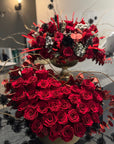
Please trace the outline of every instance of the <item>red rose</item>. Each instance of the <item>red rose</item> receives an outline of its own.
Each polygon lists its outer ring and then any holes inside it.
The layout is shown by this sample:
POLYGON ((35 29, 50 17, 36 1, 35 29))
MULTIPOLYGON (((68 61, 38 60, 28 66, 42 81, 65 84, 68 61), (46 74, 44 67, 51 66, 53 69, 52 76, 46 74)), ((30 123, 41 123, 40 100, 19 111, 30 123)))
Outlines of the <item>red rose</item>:
POLYGON ((43 100, 48 100, 53 97, 52 96, 52 95, 50 91, 48 90, 43 90, 38 93, 40 99, 43 100))
POLYGON ((62 129, 62 125, 57 124, 55 125, 50 128, 49 139, 52 141, 56 140, 59 136, 60 138, 60 134, 62 129))
POLYGON ((12 82, 12 86, 15 90, 16 89, 23 87, 23 85, 24 81, 21 77, 16 80, 12 82))
POLYGON ((70 87, 66 86, 65 86, 61 88, 62 93, 67 95, 71 93, 70 87))
POLYGON ((87 114, 85 113, 89 112, 89 108, 86 103, 81 102, 77 104, 77 108, 79 113, 83 114, 87 114))
POLYGON ((98 112, 99 110, 100 105, 97 103, 93 101, 89 101, 88 105, 91 111, 94 112, 98 112))
POLYGON ((28 78, 29 79, 25 81, 24 85, 30 87, 34 87, 35 88, 37 84, 37 77, 36 76, 32 76, 28 78))
POLYGON ((78 114, 76 110, 75 109, 71 109, 68 113, 68 117, 69 121, 71 121, 73 123, 79 122, 80 119, 78 114))
POLYGON ((53 33, 58 30, 57 29, 57 28, 55 24, 56 23, 50 22, 48 24, 48 31, 49 33, 53 33))
POLYGON ((63 33, 57 32, 56 32, 54 38, 55 41, 57 41, 61 42, 63 38, 63 33))
POLYGON ((81 100, 80 95, 78 94, 72 94, 70 95, 69 95, 68 99, 72 102, 70 103, 77 104, 81 102, 81 100))
POLYGON ((75 136, 79 137, 83 137, 86 131, 86 127, 81 123, 77 123, 75 124, 74 125, 74 132, 75 136))
POLYGON ((94 97, 97 101, 102 102, 103 101, 103 97, 102 93, 95 91, 94 93, 94 97))
POLYGON ((28 120, 33 120, 38 117, 38 112, 37 112, 35 107, 29 106, 28 107, 25 111, 24 114, 24 118, 28 120))
POLYGON ((29 101, 25 101, 21 103, 18 107, 18 111, 23 111, 28 107, 29 101))
POLYGON ((93 96, 91 91, 83 90, 81 93, 83 99, 85 100, 89 100, 93 99, 93 96))
POLYGON ((63 50, 63 54, 65 57, 69 57, 73 55, 73 51, 72 48, 68 47, 63 50))
POLYGON ((98 113, 92 113, 92 118, 95 123, 100 123, 99 117, 98 113))
POLYGON ((91 114, 86 113, 88 114, 85 114, 82 118, 83 124, 87 126, 92 126, 93 125, 93 121, 90 115, 91 114))
POLYGON ((48 75, 48 71, 46 70, 39 70, 35 72, 38 79, 38 80, 41 79, 47 79, 48 75))
POLYGON ((63 92, 62 94, 61 89, 57 88, 59 89, 53 90, 51 91, 52 97, 53 98, 62 98, 63 96, 63 92))
POLYGON ((13 101, 22 101, 26 100, 26 92, 23 92, 26 90, 22 89, 20 89, 17 91, 16 92, 12 98, 13 101))
POLYGON ((43 124, 47 127, 51 127, 56 124, 57 120, 57 118, 53 112, 50 112, 46 113, 43 117, 43 124))
POLYGON ((37 36, 36 39, 37 43, 37 47, 41 48, 42 47, 45 45, 45 39, 41 36, 37 36))
POLYGON ((34 89, 29 89, 27 93, 26 91, 26 94, 29 100, 31 100, 37 98, 38 100, 38 91, 37 90, 33 88, 34 89))
POLYGON ((21 71, 22 77, 25 79, 27 79, 35 74, 34 73, 32 66, 31 68, 25 68, 21 71))
POLYGON ((58 122, 59 124, 63 124, 63 125, 67 123, 68 121, 67 113, 64 111, 58 111, 57 114, 58 122))
POLYGON ((69 101, 64 99, 61 99, 61 104, 62 102, 61 109, 65 110, 66 109, 70 109, 71 107, 71 105, 69 101))
POLYGON ((48 80, 51 88, 52 87, 60 87, 61 85, 61 83, 53 78, 49 77, 48 80))
POLYGON ((77 85, 72 85, 70 88, 72 92, 77 93, 79 89, 77 85))
POLYGON ((39 81, 37 85, 39 87, 44 88, 44 89, 49 87, 49 83, 48 80, 45 80, 43 79, 39 81))
POLYGON ((83 80, 82 85, 81 83, 82 87, 86 87, 84 88, 93 90, 95 89, 95 85, 88 79, 84 79, 86 80, 83 80))
POLYGON ((44 101, 40 101, 39 103, 38 101, 37 107, 37 111, 41 113, 42 114, 47 113, 48 109, 48 104, 44 101))
POLYGON ((59 99, 54 99, 50 101, 49 102, 49 107, 51 111, 59 111, 59 110, 61 107, 61 103, 59 99))
POLYGON ((74 134, 74 130, 73 127, 69 126, 71 125, 68 125, 64 126, 64 127, 61 131, 61 138, 66 142, 70 142, 68 141, 72 140, 74 134))
POLYGON ((39 119, 35 119, 32 124, 31 127, 32 131, 35 133, 40 133, 41 132, 43 128, 43 124, 42 123, 39 119))

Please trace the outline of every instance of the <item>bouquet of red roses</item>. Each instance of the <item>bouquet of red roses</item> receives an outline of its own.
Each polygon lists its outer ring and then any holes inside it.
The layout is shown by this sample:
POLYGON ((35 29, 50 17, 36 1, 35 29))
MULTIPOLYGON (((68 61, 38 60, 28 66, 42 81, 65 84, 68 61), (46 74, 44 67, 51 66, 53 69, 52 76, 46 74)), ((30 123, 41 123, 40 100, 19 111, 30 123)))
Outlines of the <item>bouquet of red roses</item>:
MULTIPOLYGON (((78 137, 83 137, 89 127, 90 129, 89 133, 92 133, 93 131, 92 127, 97 123, 100 127, 96 130, 99 132, 104 130, 104 128, 107 124, 104 122, 100 122, 99 118, 103 114, 103 110, 102 105, 103 99, 111 99, 110 105, 113 101, 113 96, 110 96, 108 92, 102 89, 96 81, 92 78, 85 79, 79 75, 75 80, 72 76, 67 82, 65 81, 58 80, 58 76, 51 70, 46 70, 43 66, 38 64, 31 67, 27 67, 24 62, 24 67, 16 67, 9 72, 10 77, 9 81, 4 81, 4 85, 6 89, 6 92, 10 93, 6 95, 9 99, 8 107, 10 105, 13 109, 17 109, 15 116, 18 118, 23 117, 30 122, 30 126, 33 132, 40 137, 49 136, 49 139, 53 141, 59 137, 66 142, 71 141, 74 135, 78 137)), ((112 115, 108 117, 112 120, 112 115)), ((111 120, 110 123, 111 125, 111 120)))
POLYGON ((105 57, 105 53, 104 49, 97 48, 99 47, 99 40, 103 38, 103 37, 98 38, 98 30, 96 26, 97 25, 89 25, 89 24, 85 22, 83 18, 82 19, 79 23, 76 18, 75 22, 73 17, 71 21, 69 21, 66 16, 66 20, 59 20, 59 16, 57 15, 56 14, 56 19, 51 18, 51 21, 47 23, 46 23, 42 21, 40 22, 44 23, 40 26, 34 25, 37 27, 38 31, 31 30, 31 32, 26 36, 27 35, 22 35, 25 37, 29 39, 30 47, 31 45, 30 49, 31 50, 27 49, 23 52, 35 51, 38 55, 39 53, 43 58, 47 59, 48 58, 51 60, 55 58, 56 58, 58 63, 65 63, 65 60, 73 61, 76 60, 80 62, 85 60, 86 58, 89 59, 91 59, 97 61, 95 62, 103 65, 104 63, 105 57))

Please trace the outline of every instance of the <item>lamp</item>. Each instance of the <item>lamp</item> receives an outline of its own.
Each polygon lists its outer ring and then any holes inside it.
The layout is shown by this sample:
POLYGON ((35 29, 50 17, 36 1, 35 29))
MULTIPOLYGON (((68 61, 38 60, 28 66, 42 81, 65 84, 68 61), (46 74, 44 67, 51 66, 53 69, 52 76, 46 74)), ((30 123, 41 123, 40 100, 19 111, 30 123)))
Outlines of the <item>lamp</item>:
POLYGON ((22 5, 21 4, 22 0, 18 0, 18 4, 16 5, 15 6, 15 10, 21 10, 22 5))

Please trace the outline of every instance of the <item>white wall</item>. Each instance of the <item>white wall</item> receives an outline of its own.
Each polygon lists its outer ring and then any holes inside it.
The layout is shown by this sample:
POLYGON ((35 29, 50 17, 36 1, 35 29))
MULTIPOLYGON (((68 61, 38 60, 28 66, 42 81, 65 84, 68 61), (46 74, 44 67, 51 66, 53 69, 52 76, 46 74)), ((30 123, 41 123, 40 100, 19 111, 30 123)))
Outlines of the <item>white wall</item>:
MULTIPOLYGON (((67 18, 71 18, 72 16, 73 10, 75 13, 75 17, 78 17, 79 19, 80 20, 82 16, 83 17, 87 20, 90 18, 94 18, 94 16, 97 16, 99 18, 94 22, 98 25, 99 33, 100 36, 105 35, 107 38, 114 30, 114 0, 54 0, 54 4, 56 11, 62 16, 63 20, 66 14, 69 17, 67 18)), ((50 0, 36 0, 37 18, 38 23, 41 24, 40 20, 43 20, 44 22, 48 22, 50 17, 54 15, 53 10, 50 10, 47 8, 49 3, 50 3, 50 0)), ((103 40, 101 44, 105 41, 103 40)))

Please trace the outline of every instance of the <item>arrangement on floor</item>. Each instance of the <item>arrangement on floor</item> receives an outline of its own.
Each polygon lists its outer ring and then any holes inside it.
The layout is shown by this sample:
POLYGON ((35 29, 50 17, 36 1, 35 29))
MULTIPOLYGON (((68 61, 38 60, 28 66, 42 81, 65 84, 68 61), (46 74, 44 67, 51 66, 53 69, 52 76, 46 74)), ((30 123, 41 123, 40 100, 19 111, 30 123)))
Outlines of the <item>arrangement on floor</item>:
POLYGON ((31 47, 24 49, 22 53, 28 53, 27 58, 23 64, 19 67, 15 66, 14 69, 9 70, 9 79, 2 81, 6 89, 5 91, 8 99, 8 104, 6 105, 16 110, 15 117, 18 118, 22 118, 29 122, 29 126, 34 134, 35 133, 39 137, 48 136, 51 141, 53 141, 60 137, 60 138, 66 142, 71 141, 74 135, 77 137, 83 137, 87 132, 91 135, 93 133, 98 133, 105 132, 105 128, 113 125, 111 121, 114 119, 114 113, 113 102, 114 96, 110 95, 108 91, 103 89, 99 84, 99 80, 95 77, 89 75, 87 79, 84 75, 80 73, 74 78, 71 74, 68 80, 62 79, 54 70, 50 69, 47 70, 44 65, 33 62, 38 59, 36 58, 50 59, 50 61, 54 60, 57 65, 67 66, 72 65, 72 62, 76 61, 76 63, 84 61, 86 58, 94 60, 98 63, 103 65, 105 60, 105 53, 104 49, 99 49, 99 40, 104 37, 98 37, 98 31, 96 26, 87 24, 83 18, 80 22, 76 19, 74 23, 74 15, 71 21, 67 19, 59 21, 59 17, 60 16, 56 15, 56 19, 51 18, 51 21, 48 23, 44 23, 40 26, 35 24, 37 31, 33 30, 25 37, 29 38, 29 42, 31 47), (110 100, 110 110, 109 110, 112 114, 108 115, 108 123, 105 122, 99 119, 103 114, 103 100, 110 100))

